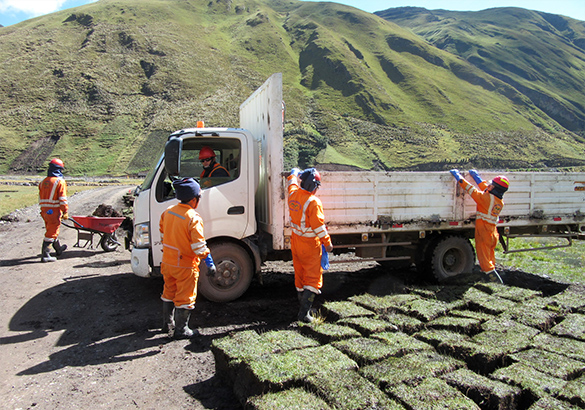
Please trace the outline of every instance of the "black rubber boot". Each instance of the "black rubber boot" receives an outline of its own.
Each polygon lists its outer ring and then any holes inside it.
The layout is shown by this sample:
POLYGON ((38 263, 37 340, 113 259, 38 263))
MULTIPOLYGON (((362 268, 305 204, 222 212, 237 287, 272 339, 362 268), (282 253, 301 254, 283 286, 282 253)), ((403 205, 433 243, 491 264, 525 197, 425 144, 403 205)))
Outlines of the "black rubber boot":
POLYGON ((51 256, 50 253, 49 247, 51 246, 51 242, 49 241, 43 241, 42 247, 41 258, 41 262, 52 262, 56 261, 56 258, 51 256))
POLYGON ((307 323, 312 323, 315 319, 311 316, 310 311, 315 298, 316 294, 308 290, 302 291, 302 296, 300 304, 301 304, 300 309, 298 313, 297 320, 307 323))
POLYGON ((484 274, 488 277, 487 278, 488 282, 504 284, 504 283, 501 277, 495 269, 493 270, 484 274))
POLYGON ((176 308, 174 313, 175 323, 174 339, 185 339, 193 337, 198 335, 198 332, 193 330, 188 327, 188 324, 192 310, 176 308))
POLYGON ((173 332, 175 328, 174 311, 175 307, 174 306, 174 302, 169 302, 163 301, 163 319, 162 332, 165 333, 173 332))
POLYGON ((61 245, 58 239, 56 239, 53 243, 52 245, 56 253, 56 256, 61 256, 66 249, 67 249, 67 245, 61 245))

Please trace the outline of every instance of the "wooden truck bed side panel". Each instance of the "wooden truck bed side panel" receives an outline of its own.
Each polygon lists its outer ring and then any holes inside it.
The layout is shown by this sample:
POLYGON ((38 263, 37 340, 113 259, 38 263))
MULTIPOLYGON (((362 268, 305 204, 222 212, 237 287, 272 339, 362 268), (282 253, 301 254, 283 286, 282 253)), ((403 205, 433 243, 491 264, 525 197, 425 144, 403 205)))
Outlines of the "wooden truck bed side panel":
MULTIPOLYGON (((476 212, 476 205, 469 195, 465 195, 449 172, 325 172, 321 172, 323 183, 317 194, 324 206, 327 226, 332 233, 370 232, 405 224, 414 229, 459 229, 463 225, 444 223, 452 221, 473 223, 476 212)), ((536 225, 544 223, 583 223, 585 216, 585 173, 545 173, 511 172, 506 174, 510 181, 511 188, 505 196, 505 206, 501 216, 504 225, 536 225)), ((481 176, 488 181, 499 174, 480 171, 481 176)), ((473 179, 464 171, 463 176, 473 184, 473 179)), ((288 217, 284 224, 288 226, 288 217)))

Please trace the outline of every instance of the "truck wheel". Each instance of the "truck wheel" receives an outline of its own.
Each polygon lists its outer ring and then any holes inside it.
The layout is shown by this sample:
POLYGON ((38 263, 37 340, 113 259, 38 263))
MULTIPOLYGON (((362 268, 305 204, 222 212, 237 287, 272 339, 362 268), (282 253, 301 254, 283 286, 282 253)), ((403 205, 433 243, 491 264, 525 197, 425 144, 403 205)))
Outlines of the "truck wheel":
POLYGON ((252 280, 253 274, 253 265, 252 260, 249 255, 242 247, 235 244, 225 242, 209 246, 217 269, 216 275, 212 277, 207 275, 207 267, 203 261, 200 265, 200 273, 198 287, 199 293, 208 300, 216 302, 227 302, 235 300, 243 294, 248 288, 252 280))
POLYGON ((475 252, 469 240, 463 237, 457 236, 449 236, 439 240, 436 244, 433 250, 432 255, 431 265, 434 276, 440 281, 465 273, 471 273, 473 269, 475 261, 475 252))

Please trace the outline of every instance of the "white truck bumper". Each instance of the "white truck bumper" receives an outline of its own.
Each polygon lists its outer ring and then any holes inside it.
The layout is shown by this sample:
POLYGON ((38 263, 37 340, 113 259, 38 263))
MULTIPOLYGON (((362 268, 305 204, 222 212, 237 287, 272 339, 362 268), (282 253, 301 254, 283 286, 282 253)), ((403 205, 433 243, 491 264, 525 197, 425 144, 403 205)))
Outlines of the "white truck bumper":
POLYGON ((133 248, 131 254, 131 265, 133 273, 138 276, 143 277, 150 277, 149 254, 149 249, 141 249, 133 248))

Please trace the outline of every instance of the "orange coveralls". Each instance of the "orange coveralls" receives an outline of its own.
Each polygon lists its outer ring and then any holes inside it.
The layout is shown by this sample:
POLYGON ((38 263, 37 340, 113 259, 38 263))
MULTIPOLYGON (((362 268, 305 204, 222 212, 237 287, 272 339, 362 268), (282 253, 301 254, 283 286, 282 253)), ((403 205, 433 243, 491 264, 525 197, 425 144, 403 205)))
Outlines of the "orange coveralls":
POLYGON ((68 213, 67 186, 65 180, 61 177, 50 176, 43 179, 39 185, 39 202, 41 215, 45 223, 46 231, 44 241, 49 242, 53 242, 58 238, 62 214, 68 213))
POLYGON ((319 295, 323 283, 321 261, 322 250, 321 243, 327 247, 332 245, 331 240, 324 223, 324 216, 322 203, 316 196, 305 190, 300 188, 300 179, 294 175, 288 176, 288 203, 292 229, 291 248, 295 273, 295 285, 298 291, 307 289, 319 295))
POLYGON ((199 214, 187 204, 179 203, 166 209, 161 216, 159 227, 163 246, 163 256, 160 269, 164 279, 164 287, 161 299, 166 302, 174 302, 175 308, 194 309, 197 293, 197 284, 199 276, 199 262, 210 253, 204 237, 203 222, 199 214))
POLYGON ((499 237, 497 230, 498 217, 504 207, 504 202, 499 198, 489 193, 486 189, 488 185, 487 181, 482 181, 478 186, 482 191, 477 190, 471 183, 462 178, 459 182, 463 189, 470 195, 477 205, 477 213, 475 225, 475 238, 477 255, 481 270, 485 273, 489 272, 495 269, 495 250, 499 237))

